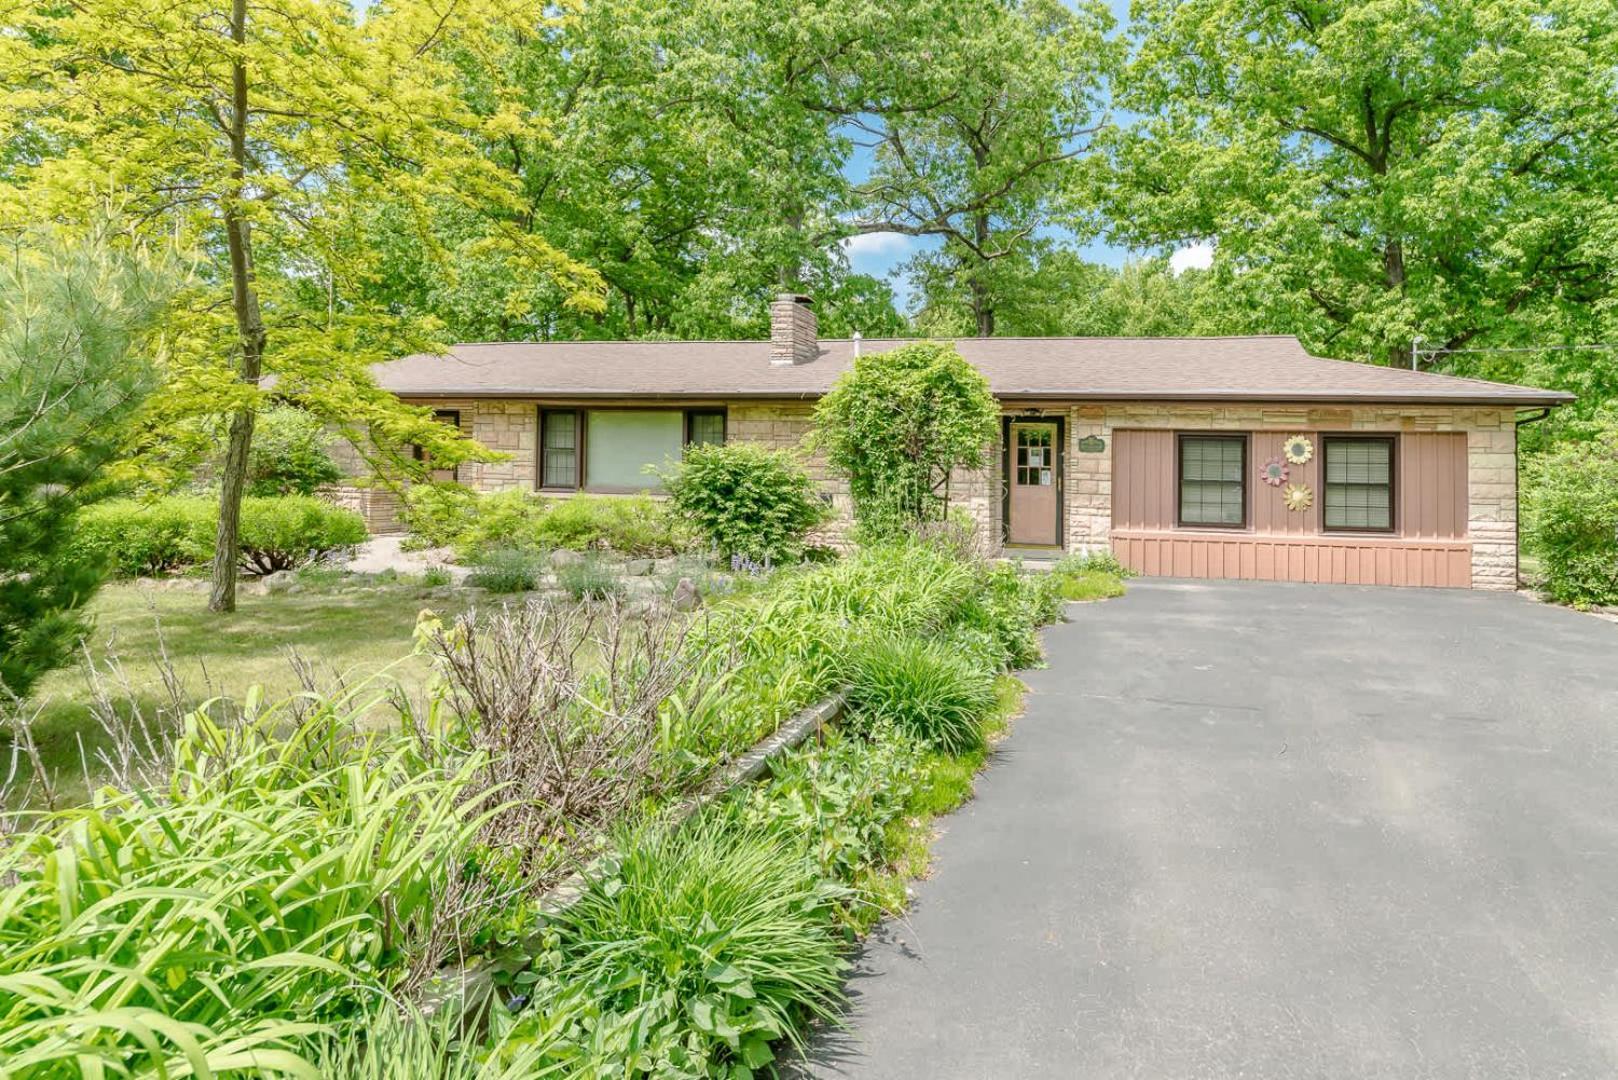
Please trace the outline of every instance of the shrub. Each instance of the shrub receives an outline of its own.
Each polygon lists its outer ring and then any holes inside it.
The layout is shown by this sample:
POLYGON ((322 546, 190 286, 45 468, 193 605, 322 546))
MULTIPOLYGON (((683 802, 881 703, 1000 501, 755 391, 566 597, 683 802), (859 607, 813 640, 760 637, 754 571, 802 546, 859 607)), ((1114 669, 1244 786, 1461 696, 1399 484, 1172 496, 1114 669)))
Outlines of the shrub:
POLYGON ((922 754, 914 742, 894 732, 883 738, 862 739, 836 727, 826 730, 823 743, 776 759, 768 781, 744 790, 736 799, 735 811, 741 821, 809 839, 811 851, 824 878, 845 883, 857 883, 865 870, 888 862, 887 825, 904 812, 920 778, 922 754))
POLYGON ((603 1008, 626 1014, 640 1009, 645 1026, 658 1029, 672 1016, 690 1031, 681 1075, 736 1075, 723 1066, 762 1069, 774 1060, 773 1042, 783 1038, 800 1045, 800 1022, 806 1016, 831 1022, 841 1001, 845 966, 830 928, 843 890, 824 881, 796 838, 779 831, 734 826, 718 815, 706 815, 677 832, 649 830, 624 842, 622 863, 557 920, 558 953, 544 964, 556 987, 587 987, 603 1008))
POLYGON ((404 738, 359 734, 360 716, 381 701, 350 693, 339 699, 300 698, 263 710, 253 722, 224 728, 199 712, 188 717, 165 773, 148 778, 156 791, 102 792, 92 806, 52 816, 0 846, 0 881, 6 881, 6 917, 0 920, 0 1057, 14 1076, 190 1075, 260 1066, 284 1072, 297 1062, 291 1045, 311 1024, 340 1017, 397 987, 439 916, 438 899, 462 863, 480 823, 474 815, 482 793, 470 787, 478 759, 427 770, 404 738))
POLYGON ((578 551, 609 550, 628 556, 659 557, 675 553, 689 547, 689 540, 662 504, 645 495, 621 496, 581 495, 549 502, 535 524, 531 541, 538 546, 578 551))
POLYGON ((293 569, 363 542, 368 534, 361 516, 310 495, 243 499, 239 535, 240 557, 244 570, 261 574, 293 569))
POLYGON ((1060 616, 1059 580, 1052 575, 1040 573, 1023 573, 1014 565, 1001 563, 989 567, 984 573, 979 587, 969 602, 963 619, 967 625, 988 635, 998 647, 999 657, 996 667, 1021 668, 1035 665, 1043 655, 1037 633, 1040 626, 1056 621, 1060 616))
POLYGON ((111 574, 120 578, 166 574, 207 558, 211 548, 213 523, 218 509, 212 500, 202 497, 173 497, 152 501, 117 499, 87 508, 78 517, 76 545, 91 556, 111 574))
POLYGON ((781 562, 800 558, 807 532, 827 518, 829 510, 817 495, 812 481, 793 455, 750 443, 690 447, 683 462, 665 478, 674 511, 696 528, 725 557, 741 556, 756 562, 781 562))
POLYGON ((486 551, 477 557, 466 580, 468 585, 503 594, 534 590, 539 587, 543 574, 543 562, 541 556, 522 549, 503 547, 486 551))
POLYGON ((320 487, 341 480, 344 476, 327 450, 333 444, 333 437, 321 420, 305 410, 289 405, 278 405, 265 410, 258 415, 248 460, 247 491, 248 496, 311 495, 320 487))
POLYGON ((687 548, 689 539, 661 504, 646 496, 575 496, 564 499, 545 499, 514 488, 482 495, 458 484, 414 485, 406 495, 403 519, 411 534, 408 543, 413 548, 453 546, 460 557, 471 560, 493 548, 523 548, 531 550, 610 550, 626 555, 658 558, 687 548))
POLYGON ((947 512, 950 474, 955 468, 975 469, 985 464, 986 452, 998 436, 1000 410, 986 380, 948 343, 920 342, 859 357, 816 407, 816 440, 826 448, 831 467, 848 478, 861 537, 874 540, 906 536, 917 523, 941 520, 947 512))
POLYGON ((556 569, 557 584, 574 599, 580 601, 595 601, 624 594, 625 588, 609 566, 604 565, 598 558, 587 557, 578 562, 564 564, 556 569))
POLYGON ((865 643, 851 654, 848 665, 850 723, 863 730, 887 723, 926 744, 953 754, 966 753, 984 745, 981 722, 996 703, 992 674, 938 640, 912 638, 890 638, 865 643))
MULTIPOLYGON (((148 502, 120 498, 86 510, 80 515, 77 544, 118 577, 165 574, 207 560, 214 541, 218 508, 215 499, 200 497, 168 497, 148 502)), ((244 498, 239 535, 241 566, 249 572, 263 574, 302 567, 325 556, 363 542, 368 537, 362 517, 312 496, 244 498)))
POLYGON ((1539 557, 1546 591, 1559 602, 1581 606, 1618 603, 1618 426, 1589 441, 1563 445, 1525 462, 1525 541, 1530 550, 1539 557))
POLYGON ((1059 575, 1107 574, 1124 580, 1135 575, 1110 550, 1099 550, 1088 554, 1070 553, 1062 558, 1052 570, 1059 575))
POLYGON ((478 511, 479 495, 463 485, 452 483, 423 483, 410 486, 405 493, 400 513, 401 522, 409 532, 403 546, 412 549, 446 547, 456 543, 478 511))

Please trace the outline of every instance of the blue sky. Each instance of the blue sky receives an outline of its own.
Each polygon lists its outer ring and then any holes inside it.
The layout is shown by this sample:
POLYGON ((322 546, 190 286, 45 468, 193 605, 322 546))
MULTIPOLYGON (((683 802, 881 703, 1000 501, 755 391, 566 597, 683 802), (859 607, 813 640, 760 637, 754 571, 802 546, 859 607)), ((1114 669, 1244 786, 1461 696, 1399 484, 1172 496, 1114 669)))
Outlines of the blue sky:
MULTIPOLYGON (((893 233, 885 233, 854 237, 844 243, 853 271, 891 280, 901 310, 909 301, 908 283, 901 278, 891 278, 901 263, 919 251, 936 249, 940 242, 933 238, 915 238, 893 233)), ((1098 240, 1080 246, 1085 257, 1097 262, 1117 266, 1130 255, 1129 250, 1098 240)), ((867 175, 872 162, 869 149, 857 148, 845 171, 850 178, 858 181, 867 175)), ((1189 250, 1176 256, 1176 265, 1206 265, 1206 250, 1189 250)), ((1107 0, 1120 27, 1127 23, 1129 0, 1107 0)), ((1062 230, 1051 230, 1050 235, 1063 236, 1062 230)))

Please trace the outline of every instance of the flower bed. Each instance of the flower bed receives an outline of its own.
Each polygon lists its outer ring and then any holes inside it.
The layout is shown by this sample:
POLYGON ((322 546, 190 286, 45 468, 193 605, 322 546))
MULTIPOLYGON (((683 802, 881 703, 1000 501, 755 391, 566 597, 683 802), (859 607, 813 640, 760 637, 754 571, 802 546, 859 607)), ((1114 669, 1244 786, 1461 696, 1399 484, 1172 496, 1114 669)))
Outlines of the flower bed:
MULTIPOLYGON (((28 1076, 78 1075, 88 1060, 115 1072, 168 1066, 204 1075, 258 1066, 315 1075, 322 1061, 375 1062, 427 1029, 457 1040, 458 1024, 400 1033, 366 1002, 412 998, 438 968, 483 954, 509 973, 482 1043, 463 1047, 494 1074, 522 1061, 525 1075, 739 1075, 762 1066, 840 1003, 846 934, 900 905, 926 816, 959 798, 1005 701, 984 698, 980 680, 1026 659, 1035 624, 1056 614, 1057 578, 965 562, 933 546, 865 550, 840 563, 782 573, 759 591, 688 619, 622 620, 610 601, 588 613, 525 609, 420 627, 421 648, 436 654, 444 676, 437 695, 406 708, 400 733, 366 732, 354 719, 363 691, 247 708, 253 722, 224 730, 196 716, 160 763, 128 781, 151 797, 106 794, 96 807, 32 822, 5 841, 6 902, 27 918, 8 920, 0 973, 0 1050, 28 1076), (894 641, 938 642, 965 661, 926 673, 931 694, 902 714, 861 704, 821 740, 778 759, 765 779, 711 803, 677 831, 658 823, 796 712, 850 679, 852 702, 893 701, 915 665, 870 659, 894 641), (558 915, 538 903, 542 890, 590 858, 599 866, 579 904, 558 915), (142 852, 140 875, 128 873, 113 850, 142 852), (941 738, 966 722, 980 738, 941 738)), ((400 1062, 390 1076, 429 1076, 400 1062)))

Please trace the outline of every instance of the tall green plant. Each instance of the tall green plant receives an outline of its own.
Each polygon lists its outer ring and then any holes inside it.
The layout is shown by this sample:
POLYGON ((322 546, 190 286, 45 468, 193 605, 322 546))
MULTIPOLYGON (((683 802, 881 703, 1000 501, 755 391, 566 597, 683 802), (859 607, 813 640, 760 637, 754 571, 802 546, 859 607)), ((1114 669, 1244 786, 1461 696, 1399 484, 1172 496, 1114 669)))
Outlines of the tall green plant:
POLYGON ((759 562, 787 560, 802 554, 805 534, 829 515, 803 465, 789 453, 747 443, 691 447, 684 460, 665 480, 675 512, 689 522, 726 556, 740 555, 759 562))
POLYGON ((0 1062, 15 1075, 36 1077, 150 1074, 200 1076, 253 1068, 318 1076, 295 1048, 322 1023, 368 1005, 397 982, 436 918, 445 883, 460 871, 482 819, 471 780, 480 762, 469 754, 458 767, 429 766, 409 739, 361 736, 357 722, 381 697, 361 687, 332 700, 300 699, 259 711, 249 695, 250 721, 223 728, 200 712, 187 718, 168 771, 126 791, 104 790, 91 806, 50 817, 0 848, 0 1000, 0 1062))
POLYGON ((122 450, 129 422, 154 384, 153 354, 160 346, 150 332, 167 293, 166 276, 139 257, 115 253, 94 241, 78 246, 47 245, 6 260, 0 271, 0 679, 13 693, 25 694, 41 674, 65 660, 87 627, 80 612, 100 584, 103 570, 93 555, 72 545, 75 515, 81 507, 106 495, 102 470, 122 450))
POLYGON ((1546 591, 1559 601, 1579 605, 1618 604, 1618 423, 1590 441, 1565 443, 1524 463, 1525 546, 1539 557, 1544 574, 1546 591))
POLYGON ((860 357, 817 406, 815 439, 826 450, 831 467, 848 478, 863 539, 901 537, 916 523, 943 520, 948 509, 952 471, 981 468, 996 437, 1000 410, 986 379, 948 343, 920 342, 860 357))

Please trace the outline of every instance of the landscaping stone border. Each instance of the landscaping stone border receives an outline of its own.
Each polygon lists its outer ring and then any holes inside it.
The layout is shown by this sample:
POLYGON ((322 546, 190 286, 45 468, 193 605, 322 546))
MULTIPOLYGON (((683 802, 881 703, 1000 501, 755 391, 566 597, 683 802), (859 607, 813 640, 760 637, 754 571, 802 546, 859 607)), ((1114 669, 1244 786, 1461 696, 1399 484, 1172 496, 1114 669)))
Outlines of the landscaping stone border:
MULTIPOLYGON (((720 771, 702 790, 674 805, 667 813, 666 824, 669 829, 678 830, 699 811, 735 789, 763 777, 772 760, 801 745, 842 713, 846 704, 845 691, 838 691, 794 714, 773 733, 720 771)), ((439 972, 423 993, 422 1014, 430 1017, 450 1001, 461 1000, 477 1014, 496 988, 495 976, 517 970, 511 963, 485 956, 484 962, 472 966, 458 965, 439 972)), ((536 905, 543 916, 551 919, 567 911, 581 899, 609 860, 605 853, 539 896, 536 905)))

